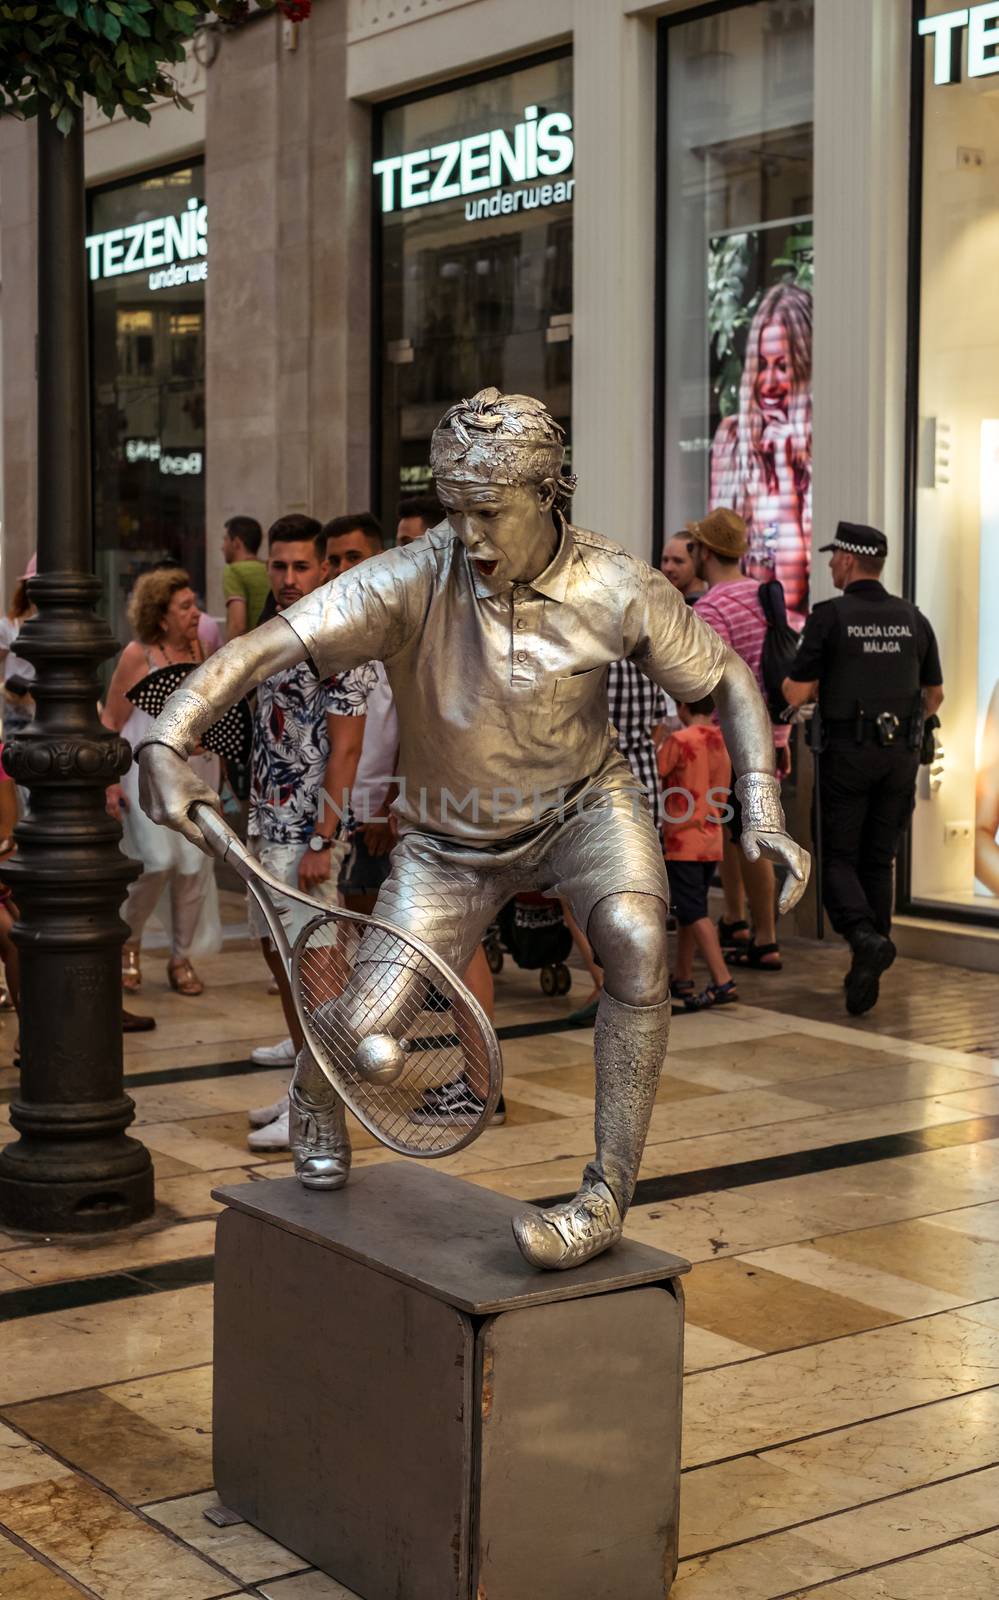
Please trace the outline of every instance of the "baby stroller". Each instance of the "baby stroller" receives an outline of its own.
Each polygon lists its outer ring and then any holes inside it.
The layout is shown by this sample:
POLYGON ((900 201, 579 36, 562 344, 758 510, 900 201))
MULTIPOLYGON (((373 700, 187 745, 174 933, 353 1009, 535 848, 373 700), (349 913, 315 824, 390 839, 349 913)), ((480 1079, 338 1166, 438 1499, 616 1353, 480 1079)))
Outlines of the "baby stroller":
POLYGON ((571 973, 565 962, 572 948, 572 937, 562 915, 559 903, 537 892, 525 892, 514 896, 500 911, 497 920, 487 931, 484 942, 488 964, 494 975, 502 970, 505 952, 510 954, 520 969, 539 970, 540 987, 545 995, 566 995, 571 989, 571 973))

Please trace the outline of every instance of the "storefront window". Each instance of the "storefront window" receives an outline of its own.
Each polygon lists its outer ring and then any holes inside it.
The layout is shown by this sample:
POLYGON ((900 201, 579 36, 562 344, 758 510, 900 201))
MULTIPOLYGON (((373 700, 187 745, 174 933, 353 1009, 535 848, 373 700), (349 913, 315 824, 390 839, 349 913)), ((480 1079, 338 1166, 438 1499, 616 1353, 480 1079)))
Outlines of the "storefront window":
POLYGON ((541 397, 566 429, 569 422, 571 379, 573 134, 571 57, 562 54, 387 109, 380 119, 380 154, 374 165, 374 202, 381 221, 380 276, 380 494, 382 515, 391 527, 399 496, 425 492, 430 484, 428 439, 446 407, 486 385, 541 397))
POLYGON ((665 538, 717 506, 735 507, 749 523, 751 545, 746 569, 754 576, 781 579, 792 618, 800 623, 807 611, 811 539, 812 420, 813 144, 813 0, 761 0, 701 18, 660 24, 664 52, 666 201, 660 248, 664 268, 663 497, 665 538))
POLYGON ((922 57, 922 214, 915 523, 915 595, 938 635, 945 680, 941 762, 921 774, 921 800, 914 819, 910 882, 913 900, 981 914, 999 915, 999 517, 999 285, 999 127, 993 7, 979 5, 957 12, 951 4, 930 3, 916 48, 922 57))
POLYGON ((202 162, 92 193, 87 248, 93 327, 92 373, 96 571, 103 582, 104 602, 118 639, 129 638, 124 605, 137 575, 160 562, 172 561, 188 569, 198 594, 203 593, 205 561, 204 297, 207 272, 207 223, 202 162))

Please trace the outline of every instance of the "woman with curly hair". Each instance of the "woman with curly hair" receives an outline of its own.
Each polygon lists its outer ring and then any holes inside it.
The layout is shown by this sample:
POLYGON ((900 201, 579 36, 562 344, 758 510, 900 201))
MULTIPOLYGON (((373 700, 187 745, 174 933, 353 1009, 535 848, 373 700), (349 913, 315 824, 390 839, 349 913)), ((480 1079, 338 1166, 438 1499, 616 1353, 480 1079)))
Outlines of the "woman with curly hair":
MULTIPOLYGON (((132 765, 121 783, 108 788, 108 811, 123 822, 125 851, 143 861, 143 875, 131 883, 122 913, 130 932, 123 949, 122 978, 124 990, 135 993, 141 986, 139 951, 143 928, 165 889, 169 894, 172 949, 166 972, 172 990, 191 997, 203 993, 203 984, 191 964, 190 951, 214 881, 210 862, 178 833, 151 822, 138 803, 138 768, 132 765)), ((180 568, 162 568, 140 575, 129 599, 128 614, 135 638, 122 652, 111 680, 101 720, 105 726, 121 734, 134 747, 150 726, 153 718, 133 705, 126 695, 146 676, 171 664, 199 664, 207 654, 198 636, 200 613, 188 574, 180 568)), ((217 790, 220 779, 218 756, 195 757, 201 777, 217 790)))
POLYGON ((709 508, 732 507, 746 520, 749 540, 746 574, 761 581, 776 577, 783 585, 791 626, 802 627, 808 604, 812 511, 812 296, 807 290, 783 282, 771 288, 763 298, 750 325, 738 411, 722 420, 712 444, 709 508))

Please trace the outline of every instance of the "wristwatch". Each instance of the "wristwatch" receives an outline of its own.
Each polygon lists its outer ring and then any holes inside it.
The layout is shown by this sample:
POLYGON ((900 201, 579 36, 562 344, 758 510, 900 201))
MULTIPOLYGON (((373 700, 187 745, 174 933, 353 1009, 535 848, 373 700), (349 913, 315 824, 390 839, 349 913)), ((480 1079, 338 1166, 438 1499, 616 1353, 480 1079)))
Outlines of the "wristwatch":
POLYGON ((331 848, 334 842, 333 837, 328 837, 317 834, 313 834, 309 839, 307 845, 308 849, 317 853, 331 848))

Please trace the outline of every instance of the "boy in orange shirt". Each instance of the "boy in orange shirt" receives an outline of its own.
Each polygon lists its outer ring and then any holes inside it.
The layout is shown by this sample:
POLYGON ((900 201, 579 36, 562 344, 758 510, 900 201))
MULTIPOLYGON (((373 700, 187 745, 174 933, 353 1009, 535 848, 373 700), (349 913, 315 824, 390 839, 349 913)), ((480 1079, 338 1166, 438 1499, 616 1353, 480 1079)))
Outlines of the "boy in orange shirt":
POLYGON ((682 726, 658 750, 658 768, 663 781, 663 841, 672 907, 679 926, 677 957, 671 993, 693 1012, 738 1000, 737 988, 723 957, 716 927, 708 915, 708 892, 716 867, 723 855, 723 825, 720 809, 728 800, 731 787, 731 765, 719 727, 713 722, 714 703, 710 696, 690 704, 679 704, 677 710, 682 726), (694 993, 693 964, 695 946, 708 966, 711 982, 700 994, 694 993))

